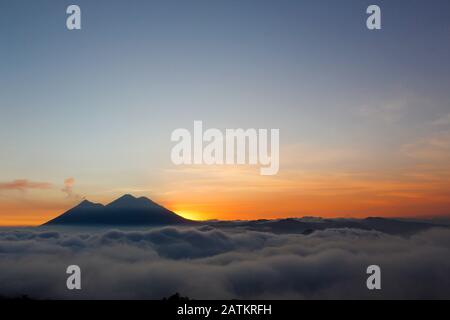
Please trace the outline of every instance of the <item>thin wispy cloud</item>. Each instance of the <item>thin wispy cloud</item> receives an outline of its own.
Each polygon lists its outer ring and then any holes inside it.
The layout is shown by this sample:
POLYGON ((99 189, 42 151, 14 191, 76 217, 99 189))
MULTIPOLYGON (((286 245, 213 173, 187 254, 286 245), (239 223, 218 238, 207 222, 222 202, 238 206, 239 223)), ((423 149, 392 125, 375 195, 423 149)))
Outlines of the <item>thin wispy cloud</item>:
POLYGON ((441 131, 430 135, 430 136, 423 138, 411 143, 407 144, 402 147, 402 151, 408 156, 416 159, 425 160, 432 160, 436 161, 449 160, 450 158, 450 131, 441 131))
POLYGON ((78 194, 74 192, 74 188, 75 180, 73 177, 70 177, 64 180, 64 187, 60 190, 67 195, 67 198, 72 198, 79 199, 83 198, 78 194))
POLYGON ((25 191, 29 189, 50 189, 52 188, 52 184, 47 182, 38 182, 32 181, 25 179, 20 179, 9 182, 4 182, 0 183, 0 190, 12 190, 25 191))
POLYGON ((446 115, 439 118, 432 122, 432 125, 437 126, 446 126, 450 125, 450 113, 446 115))
POLYGON ((402 98, 404 99, 398 99, 378 104, 363 105, 360 109, 360 114, 364 117, 379 119, 387 123, 394 123, 398 121, 405 116, 409 103, 408 99, 402 98))

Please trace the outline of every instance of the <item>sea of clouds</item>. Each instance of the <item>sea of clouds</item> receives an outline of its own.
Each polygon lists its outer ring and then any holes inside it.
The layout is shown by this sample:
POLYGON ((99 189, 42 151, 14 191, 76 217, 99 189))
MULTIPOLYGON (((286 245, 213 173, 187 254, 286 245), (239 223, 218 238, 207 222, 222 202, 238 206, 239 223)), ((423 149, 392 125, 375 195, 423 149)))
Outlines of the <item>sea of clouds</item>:
POLYGON ((312 299, 419 299, 450 298, 450 229, 431 229, 406 238, 377 232, 352 229, 327 229, 307 235, 291 234, 277 234, 244 230, 227 230, 203 226, 194 228, 165 227, 146 230, 93 230, 75 231, 71 230, 11 229, 0 230, 0 297, 16 297, 24 295, 37 299, 161 299, 177 293, 195 299, 312 299), (366 286, 366 267, 373 264, 380 265, 382 273, 382 291, 369 291, 366 286), (70 291, 66 287, 66 267, 74 264, 80 266, 82 271, 82 289, 70 291))

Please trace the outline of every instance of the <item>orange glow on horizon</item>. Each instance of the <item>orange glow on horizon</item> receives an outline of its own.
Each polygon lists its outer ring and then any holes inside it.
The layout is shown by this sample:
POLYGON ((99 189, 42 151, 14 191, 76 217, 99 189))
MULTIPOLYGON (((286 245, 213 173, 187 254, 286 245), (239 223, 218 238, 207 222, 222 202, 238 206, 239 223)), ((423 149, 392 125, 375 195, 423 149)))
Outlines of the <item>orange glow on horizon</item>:
MULTIPOLYGON (((445 172, 425 174, 420 172, 411 172, 407 175, 374 173, 319 173, 291 171, 285 171, 276 176, 266 177, 255 174, 253 168, 206 168, 202 167, 171 171, 166 174, 166 180, 161 185, 158 192, 117 190, 113 192, 98 193, 96 197, 87 197, 90 201, 105 204, 126 193, 132 193, 136 196, 145 196, 188 219, 199 220, 245 220, 270 219, 310 216, 319 216, 327 218, 346 217, 362 218, 370 216, 389 217, 397 217, 442 216, 450 214, 450 174, 445 172)), ((0 226, 34 226, 39 225, 61 214, 76 205, 81 199, 63 199, 58 192, 52 195, 46 191, 34 194, 11 193, 15 198, 4 196, 0 204, 0 226)))
POLYGON ((203 218, 207 215, 201 213, 201 212, 192 211, 182 210, 170 210, 172 211, 184 218, 191 220, 201 221, 207 219, 203 218))
MULTIPOLYGON (((410 199, 410 201, 394 201, 388 198, 362 198, 356 199, 354 195, 329 197, 323 197, 315 195, 304 196, 286 195, 280 197, 276 196, 263 195, 259 197, 229 199, 215 199, 211 198, 206 201, 193 197, 190 202, 184 201, 172 206, 171 201, 161 202, 161 204, 183 217, 193 220, 246 220, 269 219, 310 216, 317 216, 328 218, 346 217, 361 218, 370 216, 391 217, 402 217, 435 216, 444 215, 450 203, 438 201, 432 202, 422 199, 410 199)), ((2 206, 0 226, 35 226, 40 225, 71 208, 65 207, 48 209, 42 208, 8 208, 8 215, 2 206)))

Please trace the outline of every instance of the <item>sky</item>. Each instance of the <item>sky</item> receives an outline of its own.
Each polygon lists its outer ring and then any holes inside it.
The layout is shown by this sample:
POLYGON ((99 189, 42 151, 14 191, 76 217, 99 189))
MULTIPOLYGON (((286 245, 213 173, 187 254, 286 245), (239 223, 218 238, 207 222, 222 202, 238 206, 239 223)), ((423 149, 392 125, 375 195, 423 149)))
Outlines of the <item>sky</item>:
POLYGON ((37 225, 54 217, 85 199, 105 204, 125 193, 147 197, 186 217, 193 219, 251 219, 311 216, 338 217, 395 216, 438 216, 450 214, 450 4, 447 0, 377 1, 352 0, 338 1, 262 0, 118 1, 0 0, 0 225, 37 225), (256 166, 175 166, 170 159, 172 131, 178 128, 193 129, 194 120, 202 120, 206 128, 276 128, 280 130, 280 170, 276 176, 261 176, 256 166), (82 30, 69 31, 66 27, 66 7, 71 4, 79 4, 82 14, 82 30), (379 4, 382 14, 382 30, 370 31, 366 28, 366 8, 371 4, 379 4))

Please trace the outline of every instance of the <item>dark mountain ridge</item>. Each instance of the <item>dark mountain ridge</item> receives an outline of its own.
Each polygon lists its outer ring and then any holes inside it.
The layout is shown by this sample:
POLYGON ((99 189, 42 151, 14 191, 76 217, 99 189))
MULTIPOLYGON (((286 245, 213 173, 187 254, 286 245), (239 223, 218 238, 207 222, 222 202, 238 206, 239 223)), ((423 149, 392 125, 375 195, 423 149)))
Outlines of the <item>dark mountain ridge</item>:
POLYGON ((305 218, 293 218, 270 220, 238 221, 210 221, 209 225, 220 228, 243 228, 248 230, 274 233, 279 234, 309 234, 315 231, 330 229, 354 229, 379 231, 387 234, 407 236, 433 228, 448 228, 448 226, 436 224, 404 220, 400 220, 392 218, 369 217, 362 219, 340 219, 338 218, 332 219, 304 217, 305 218))
POLYGON ((191 224, 195 222, 182 217, 147 198, 143 197, 137 198, 131 195, 127 194, 115 200, 107 205, 98 204, 85 200, 76 206, 57 217, 45 223, 44 226, 62 225, 95 226, 103 225, 108 226, 142 226, 165 225, 191 224))
POLYGON ((407 236, 436 227, 448 228, 448 226, 439 224, 387 218, 370 217, 363 219, 330 219, 315 217, 292 218, 271 220, 237 221, 193 221, 184 218, 145 197, 137 197, 127 194, 106 205, 95 203, 85 200, 73 208, 42 225, 45 226, 129 226, 136 227, 182 225, 207 225, 218 228, 242 228, 248 230, 281 234, 309 234, 315 231, 329 229, 356 229, 380 231, 387 234, 407 236))

